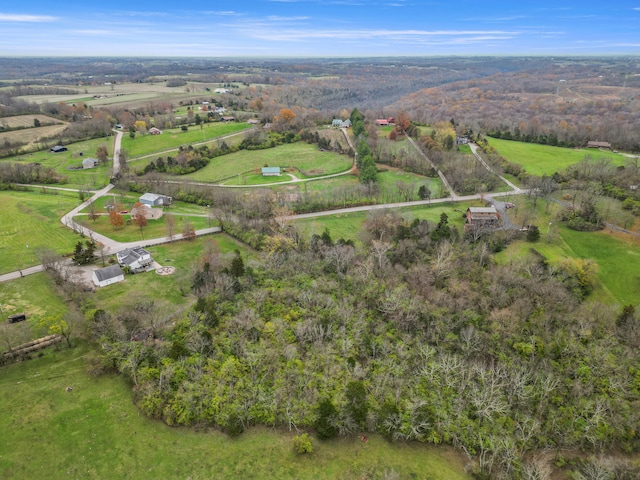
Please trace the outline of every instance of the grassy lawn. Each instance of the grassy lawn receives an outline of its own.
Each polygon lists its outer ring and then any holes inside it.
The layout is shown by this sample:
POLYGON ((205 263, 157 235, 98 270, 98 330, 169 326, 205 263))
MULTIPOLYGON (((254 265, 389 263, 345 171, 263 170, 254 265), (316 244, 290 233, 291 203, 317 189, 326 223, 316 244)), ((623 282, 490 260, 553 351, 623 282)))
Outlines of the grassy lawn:
POLYGON ((40 246, 54 249, 59 253, 71 253, 79 237, 60 223, 60 217, 79 204, 79 199, 77 194, 69 192, 57 192, 49 190, 50 194, 44 194, 40 192, 18 192, 0 191, 0 199, 2 206, 0 213, 0 273, 5 273, 30 266, 39 264, 36 252, 40 246))
POLYGON ((39 163, 44 167, 52 168, 61 175, 67 178, 67 182, 61 185, 68 188, 82 188, 97 189, 107 184, 111 174, 111 162, 91 169, 70 170, 69 167, 78 167, 82 165, 82 159, 89 157, 94 157, 99 146, 103 145, 107 147, 109 156, 113 155, 113 136, 65 145, 69 151, 57 153, 51 153, 49 149, 1 160, 26 164, 39 163))
POLYGON ((498 139, 490 138, 489 143, 504 157, 511 162, 524 166, 529 174, 540 176, 544 174, 548 175, 565 170, 569 165, 578 163, 588 155, 595 159, 605 158, 609 159, 616 165, 623 165, 626 158, 619 154, 591 149, 573 149, 498 139))
MULTIPOLYGON (((262 176, 258 169, 256 169, 255 173, 239 174, 221 183, 224 185, 245 185, 249 186, 253 185, 274 184, 293 180, 292 177, 285 173, 279 176, 262 176)), ((293 171, 294 175, 298 172, 293 171)))
MULTIPOLYGON (((7 315, 23 312, 27 314, 27 321, 12 325, 11 327, 20 328, 30 324, 31 320, 47 315, 65 314, 68 310, 67 305, 54 289, 50 277, 44 273, 38 273, 0 284, 0 305, 3 315, 0 321, 5 322, 7 315)), ((0 345, 1 350, 5 345, 0 345)))
POLYGON ((402 182, 406 184, 414 183, 416 196, 413 200, 417 200, 417 191, 420 186, 425 185, 432 191, 432 198, 438 198, 441 188, 441 182, 439 178, 433 178, 407 172, 382 165, 377 166, 385 171, 377 173, 378 182, 381 188, 398 190, 396 186, 397 182, 402 182))
POLYGON ((147 135, 136 134, 136 138, 132 139, 125 133, 122 140, 122 149, 126 151, 129 158, 179 147, 179 146, 202 142, 222 136, 250 128, 250 125, 244 123, 224 122, 226 123, 216 122, 202 124, 202 129, 198 126, 190 126, 188 132, 182 132, 180 128, 166 130, 160 135, 147 135))
POLYGON ((352 161, 349 157, 331 152, 320 152, 316 146, 300 142, 288 144, 273 148, 261 150, 244 150, 212 159, 208 166, 194 173, 180 177, 196 181, 213 182, 265 166, 295 167, 300 170, 294 174, 300 178, 330 174, 344 171, 350 168, 352 161))
POLYGON ((357 438, 322 442, 314 438, 314 452, 298 457, 293 450, 293 432, 255 428, 233 439, 215 431, 201 431, 169 427, 141 416, 132 404, 131 388, 118 376, 91 377, 87 373, 86 357, 92 354, 87 346, 72 349, 48 349, 43 357, 1 368, 0 383, 0 430, 7 441, 0 442, 0 477, 7 480, 33 478, 61 479, 74 478, 100 479, 107 478, 138 479, 145 478, 194 480, 216 478, 289 479, 384 478, 390 472, 396 472, 399 478, 427 478, 435 480, 454 480, 471 479, 464 472, 464 459, 450 448, 440 448, 419 444, 391 444, 376 435, 370 435, 367 445, 357 438))
MULTIPOLYGON (((108 215, 100 215, 95 222, 89 219, 87 216, 79 215, 73 218, 76 222, 113 239, 120 242, 126 242, 137 241, 143 239, 158 238, 167 236, 166 227, 166 215, 157 220, 148 220, 147 226, 143 227, 141 235, 140 228, 131 222, 127 224, 130 219, 130 214, 122 214, 125 225, 115 230, 110 223, 108 215)), ((196 230, 216 226, 215 221, 211 222, 208 218, 200 217, 195 217, 177 214, 172 216, 176 218, 174 234, 182 233, 183 223, 188 221, 193 225, 196 230)))

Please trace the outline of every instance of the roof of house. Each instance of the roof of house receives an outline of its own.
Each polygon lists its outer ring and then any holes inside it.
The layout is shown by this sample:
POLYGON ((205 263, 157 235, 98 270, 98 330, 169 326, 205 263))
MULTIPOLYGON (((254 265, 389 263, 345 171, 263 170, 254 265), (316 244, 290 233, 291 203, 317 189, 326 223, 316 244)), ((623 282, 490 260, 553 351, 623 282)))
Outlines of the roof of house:
POLYGON ((82 162, 84 166, 86 164, 96 165, 98 162, 98 160, 96 158, 88 157, 86 158, 84 158, 82 162))
POLYGON ((99 282, 101 282, 123 275, 123 273, 119 265, 110 265, 112 266, 105 267, 94 271, 94 273, 99 282))
POLYGON ((389 123, 390 123, 388 119, 378 119, 374 122, 378 125, 383 126, 389 125, 389 123))
POLYGON ((67 151, 67 148, 63 146, 59 145, 56 145, 49 150, 52 152, 56 152, 67 151))
POLYGON ((497 211, 495 207, 491 206, 492 207, 469 207, 468 210, 472 213, 497 213, 497 211))
POLYGON ((149 129, 148 132, 152 134, 155 133, 160 133, 161 135, 162 131, 161 130, 155 127, 153 127, 149 129))
POLYGON ((280 173, 281 169, 280 167, 262 167, 262 173, 280 173))
POLYGON ((587 145, 589 147, 593 147, 598 148, 602 147, 603 148, 609 148, 611 147, 611 143, 607 142, 595 141, 589 141, 587 145))
POLYGON ((126 265, 131 265, 140 259, 141 257, 150 255, 151 254, 141 247, 134 247, 132 248, 127 248, 117 253, 118 263, 126 265))
POLYGON ((140 202, 146 201, 153 202, 161 198, 164 198, 164 195, 152 193, 146 193, 139 197, 140 202))

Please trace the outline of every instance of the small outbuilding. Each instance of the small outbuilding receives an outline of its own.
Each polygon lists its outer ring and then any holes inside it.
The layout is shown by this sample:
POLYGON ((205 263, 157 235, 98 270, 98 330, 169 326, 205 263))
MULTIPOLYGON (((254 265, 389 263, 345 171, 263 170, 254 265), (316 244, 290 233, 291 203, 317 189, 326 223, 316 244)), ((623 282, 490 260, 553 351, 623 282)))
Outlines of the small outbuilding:
POLYGON ((589 141, 587 145, 588 148, 610 149, 611 149, 611 143, 607 142, 597 141, 589 141))
POLYGON ((88 169, 93 168, 98 166, 98 160, 95 158, 88 157, 83 159, 82 164, 83 169, 88 169))
POLYGON ((120 282, 124 280, 124 275, 120 266, 118 265, 113 265, 93 271, 93 280, 94 284, 98 287, 103 287, 111 284, 120 282))
POLYGON ((68 149, 65 147, 60 145, 56 145, 50 149, 50 152, 54 153, 58 153, 67 151, 68 149))
POLYGON ((281 176, 281 168, 279 167, 262 167, 261 171, 263 177, 268 176, 281 176))

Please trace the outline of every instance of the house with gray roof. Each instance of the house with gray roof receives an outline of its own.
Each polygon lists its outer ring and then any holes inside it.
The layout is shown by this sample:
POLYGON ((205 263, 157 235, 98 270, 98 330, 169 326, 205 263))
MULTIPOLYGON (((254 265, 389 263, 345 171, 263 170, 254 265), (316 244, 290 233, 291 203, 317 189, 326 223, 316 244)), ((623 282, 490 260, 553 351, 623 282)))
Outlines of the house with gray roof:
POLYGON ((136 273, 139 272, 146 271, 149 266, 153 263, 150 253, 141 247, 134 247, 132 248, 127 248, 121 251, 116 254, 117 260, 120 266, 130 268, 132 272, 136 273))
POLYGON ((120 266, 118 265, 112 265, 94 271, 92 275, 93 283, 98 287, 103 287, 117 282, 124 281, 124 275, 120 266))

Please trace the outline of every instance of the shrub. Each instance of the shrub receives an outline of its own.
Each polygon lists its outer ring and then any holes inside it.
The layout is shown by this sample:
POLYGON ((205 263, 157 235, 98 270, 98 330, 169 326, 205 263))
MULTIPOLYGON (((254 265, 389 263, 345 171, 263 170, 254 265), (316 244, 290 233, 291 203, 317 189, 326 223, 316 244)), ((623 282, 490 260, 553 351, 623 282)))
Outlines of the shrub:
POLYGON ((302 435, 294 437, 294 448, 297 454, 312 453, 313 447, 311 439, 307 433, 302 434, 302 435))

